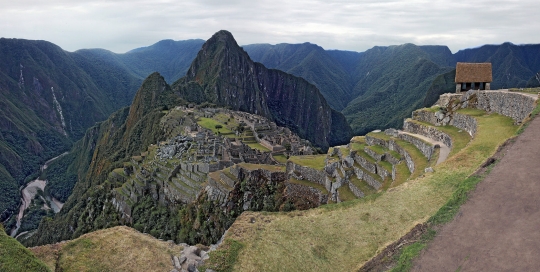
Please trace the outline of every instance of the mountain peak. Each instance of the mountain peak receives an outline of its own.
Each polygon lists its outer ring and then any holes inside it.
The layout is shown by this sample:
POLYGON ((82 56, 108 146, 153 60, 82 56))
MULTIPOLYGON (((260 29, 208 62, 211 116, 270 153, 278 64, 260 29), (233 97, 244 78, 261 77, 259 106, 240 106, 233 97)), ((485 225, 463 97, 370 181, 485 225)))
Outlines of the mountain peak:
POLYGON ((341 144, 349 141, 351 134, 351 130, 342 114, 331 109, 324 98, 316 87, 305 80, 277 70, 270 70, 259 63, 254 63, 249 56, 236 42, 231 33, 225 30, 221 30, 214 34, 202 47, 185 77, 177 81, 173 86, 174 91, 183 98, 191 102, 209 102, 221 106, 225 106, 235 110, 248 112, 263 116, 273 121, 278 125, 288 127, 300 136, 309 140, 314 144, 326 150, 330 145, 341 144))

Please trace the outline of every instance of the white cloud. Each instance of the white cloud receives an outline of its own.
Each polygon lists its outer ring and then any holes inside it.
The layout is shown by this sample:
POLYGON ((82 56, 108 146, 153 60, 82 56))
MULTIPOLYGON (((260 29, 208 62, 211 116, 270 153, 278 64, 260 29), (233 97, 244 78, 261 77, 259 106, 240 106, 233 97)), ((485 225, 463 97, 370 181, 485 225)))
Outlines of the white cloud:
POLYGON ((540 7, 540 1, 502 1, 473 0, 445 1, 437 0, 423 1, 389 0, 385 1, 367 0, 362 1, 348 0, 335 1, 303 0, 294 1, 274 0, 252 1, 244 0, 222 1, 218 0, 182 1, 117 0, 113 1, 29 0, 9 1, 1 0, 0 19, 0 36, 10 38, 43 39, 57 44, 67 50, 72 51, 82 48, 103 48, 118 52, 124 52, 131 49, 152 44, 162 39, 181 40, 195 38, 206 39, 222 28, 232 32, 239 44, 262 43, 296 43, 309 42, 318 44, 328 49, 364 51, 376 45, 389 45, 407 43, 448 45, 452 51, 488 43, 493 44, 509 41, 517 44, 526 43, 540 43, 540 20, 536 14, 540 7))

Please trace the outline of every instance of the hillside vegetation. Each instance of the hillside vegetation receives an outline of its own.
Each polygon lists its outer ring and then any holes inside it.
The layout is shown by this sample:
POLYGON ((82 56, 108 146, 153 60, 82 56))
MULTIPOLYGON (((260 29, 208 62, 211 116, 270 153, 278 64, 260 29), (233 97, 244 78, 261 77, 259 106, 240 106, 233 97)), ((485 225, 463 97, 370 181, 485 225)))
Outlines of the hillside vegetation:
POLYGON ((146 234, 143 234, 131 228, 125 227, 113 227, 115 228, 106 229, 87 234, 74 240, 51 245, 29 248, 33 253, 49 267, 51 271, 124 271, 128 272, 145 271, 169 271, 173 269, 172 260, 171 256, 179 254, 183 247, 169 242, 161 241, 146 234))
POLYGON ((6 234, 2 225, 0 223, 0 271, 9 272, 21 272, 30 271, 42 272, 52 271, 41 261, 35 257, 33 253, 22 245, 16 240, 6 234))

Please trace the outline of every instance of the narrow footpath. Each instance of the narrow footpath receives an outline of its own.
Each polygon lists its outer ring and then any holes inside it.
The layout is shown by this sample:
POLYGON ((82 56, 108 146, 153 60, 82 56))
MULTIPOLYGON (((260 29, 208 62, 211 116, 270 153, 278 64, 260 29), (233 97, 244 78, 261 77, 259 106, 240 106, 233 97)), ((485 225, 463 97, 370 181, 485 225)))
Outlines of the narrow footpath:
POLYGON ((506 155, 496 165, 489 175, 483 180, 471 194, 468 201, 463 205, 453 221, 443 226, 434 239, 414 262, 413 271, 538 271, 540 264, 540 118, 535 118, 523 134, 517 137, 516 142, 506 151, 506 155))

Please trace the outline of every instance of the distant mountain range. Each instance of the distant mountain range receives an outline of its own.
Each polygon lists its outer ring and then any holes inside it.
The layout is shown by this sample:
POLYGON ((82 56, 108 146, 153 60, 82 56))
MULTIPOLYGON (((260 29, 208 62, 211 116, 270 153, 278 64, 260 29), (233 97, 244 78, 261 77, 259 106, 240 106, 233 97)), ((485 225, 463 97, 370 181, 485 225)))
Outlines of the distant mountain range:
MULTIPOLYGON (((201 40, 174 41, 166 40, 122 54, 117 54, 101 49, 85 49, 68 53, 50 42, 1 38, 0 43, 0 221, 9 217, 17 209, 20 185, 31 179, 46 160, 67 150, 95 123, 106 119, 111 113, 131 103, 136 91, 147 76, 157 70, 170 85, 185 75, 205 41, 201 40)), ((457 61, 474 62, 491 62, 493 66, 493 88, 539 86, 540 82, 535 76, 540 70, 540 45, 515 45, 507 43, 462 50, 454 54, 445 46, 418 46, 411 44, 373 48, 363 53, 337 50, 326 50, 314 44, 255 44, 242 47, 252 60, 263 64, 276 76, 290 77, 271 69, 280 70, 302 78, 315 85, 324 98, 312 97, 329 105, 332 109, 343 113, 354 134, 362 134, 374 129, 401 126, 401 120, 415 108, 433 103, 439 93, 453 91, 453 70, 457 61)), ((269 117, 278 118, 279 108, 265 100, 266 106, 261 104, 269 117)), ((202 98, 218 104, 226 103, 219 94, 208 92, 202 98)), ((189 80, 173 87, 179 88, 198 80, 188 75, 189 80)), ((291 95, 288 100, 298 104, 300 96, 291 95)), ((310 123, 297 130, 309 134, 310 123)), ((241 80, 251 80, 255 78, 244 73, 241 80)), ((76 179, 66 184, 69 193, 76 179)), ((259 81, 271 85, 271 77, 259 81)), ((198 87, 210 91, 211 84, 198 87)), ((298 120, 281 120, 290 125, 298 120)), ((333 135, 339 138, 348 135, 346 131, 341 135, 333 135)), ((339 115, 332 113, 333 118, 340 119, 339 115)), ((221 66, 222 73, 228 67, 221 66)), ((260 67, 255 63, 249 67, 260 67)), ((205 76, 213 76, 205 72, 205 76)))

